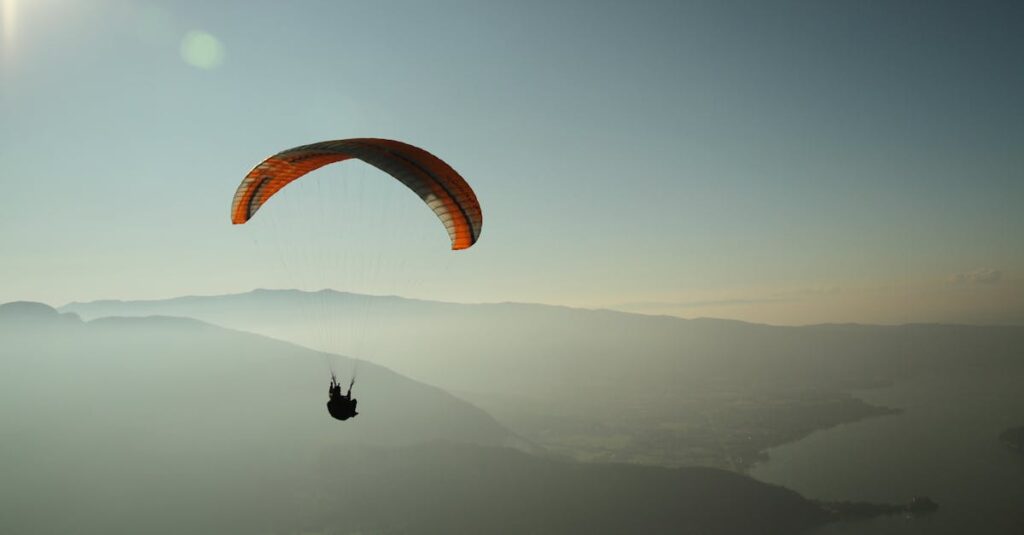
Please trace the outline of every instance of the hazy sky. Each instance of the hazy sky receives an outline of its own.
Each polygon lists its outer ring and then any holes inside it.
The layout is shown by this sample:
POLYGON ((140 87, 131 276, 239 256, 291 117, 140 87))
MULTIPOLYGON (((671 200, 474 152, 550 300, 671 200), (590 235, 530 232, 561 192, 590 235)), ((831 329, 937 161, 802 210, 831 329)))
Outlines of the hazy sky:
POLYGON ((0 0, 0 300, 33 299, 56 304, 96 298, 150 298, 245 291, 257 287, 330 287, 460 301, 528 301, 698 316, 730 317, 770 323, 950 321, 1024 324, 1024 4, 1017 2, 513 2, 0 0), (281 193, 244 228, 229 225, 230 195, 250 167, 273 152, 302 143, 359 136, 397 138, 431 150, 457 168, 476 189, 486 216, 481 241, 471 250, 451 253, 443 228, 413 195, 378 171, 358 163, 327 167, 281 193))

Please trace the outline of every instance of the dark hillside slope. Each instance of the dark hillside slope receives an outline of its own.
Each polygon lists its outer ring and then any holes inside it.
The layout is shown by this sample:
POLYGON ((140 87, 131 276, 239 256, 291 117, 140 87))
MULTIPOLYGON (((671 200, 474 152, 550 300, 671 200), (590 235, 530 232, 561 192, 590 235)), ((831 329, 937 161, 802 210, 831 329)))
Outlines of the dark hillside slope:
POLYGON ((360 365, 362 415, 344 424, 328 419, 324 409, 324 374, 322 356, 293 345, 181 318, 113 318, 85 322, 36 307, 26 315, 21 307, 0 306, 0 504, 0 533, 60 534, 157 533, 544 533, 788 533, 823 520, 824 512, 794 493, 722 471, 590 465, 548 460, 493 446, 515 439, 484 413, 443 392, 366 363, 360 365))
POLYGON ((589 464, 540 459, 514 450, 433 444, 386 452, 352 448, 349 452, 324 461, 322 472, 338 476, 325 478, 324 487, 329 495, 337 496, 337 508, 328 517, 364 532, 402 532, 404 527, 415 533, 524 533, 551 534, 574 533, 609 534, 634 533, 713 534, 793 534, 830 518, 816 505, 788 490, 725 471, 705 468, 670 469, 612 464, 589 464))
MULTIPOLYGON (((331 420, 326 413, 328 361, 322 354, 284 342, 181 318, 108 318, 85 322, 66 315, 21 314, 11 305, 0 305, 0 415, 11 420, 53 418, 49 425, 108 422, 115 416, 129 419, 118 424, 174 432, 178 424, 195 432, 197 425, 222 436, 223 431, 259 434, 271 443, 299 440, 335 442, 353 441, 397 445, 439 439, 499 445, 515 438, 484 412, 439 389, 407 379, 387 369, 366 362, 358 363, 358 380, 355 392, 360 401, 360 417, 343 424, 331 420)), ((332 355, 330 361, 346 375, 354 368, 351 359, 332 355)))

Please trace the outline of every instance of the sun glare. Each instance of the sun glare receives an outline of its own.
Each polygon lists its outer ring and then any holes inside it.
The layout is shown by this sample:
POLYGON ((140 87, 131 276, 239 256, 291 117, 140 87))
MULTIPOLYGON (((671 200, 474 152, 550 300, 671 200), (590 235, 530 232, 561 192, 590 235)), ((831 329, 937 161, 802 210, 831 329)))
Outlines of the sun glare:
POLYGON ((16 26, 17 6, 17 0, 0 0, 0 20, 2 20, 2 43, 4 51, 4 56, 8 55, 10 50, 14 44, 16 26))

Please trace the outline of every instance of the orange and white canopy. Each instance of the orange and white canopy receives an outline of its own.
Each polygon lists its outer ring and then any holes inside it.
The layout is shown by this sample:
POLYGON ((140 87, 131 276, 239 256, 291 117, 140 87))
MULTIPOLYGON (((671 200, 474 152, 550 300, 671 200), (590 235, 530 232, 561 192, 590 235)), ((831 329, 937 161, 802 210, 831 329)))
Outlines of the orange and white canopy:
POLYGON ((478 240, 482 226, 482 214, 480 205, 472 188, 455 170, 439 158, 420 148, 394 140, 367 138, 350 139, 321 142, 292 148, 275 154, 254 167, 241 182, 234 196, 231 212, 232 224, 245 224, 267 200, 288 184, 306 174, 328 164, 354 158, 361 160, 391 175, 412 190, 431 208, 447 229, 454 250, 467 249, 478 240))

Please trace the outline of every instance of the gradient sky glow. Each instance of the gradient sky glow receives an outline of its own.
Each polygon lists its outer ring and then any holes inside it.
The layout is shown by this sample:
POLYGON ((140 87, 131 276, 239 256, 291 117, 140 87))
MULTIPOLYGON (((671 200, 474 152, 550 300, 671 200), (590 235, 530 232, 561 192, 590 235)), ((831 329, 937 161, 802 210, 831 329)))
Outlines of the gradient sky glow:
POLYGON ((774 323, 953 321, 969 323, 1024 323, 1024 4, 1018 2, 455 2, 0 0, 0 256, 0 302, 28 298, 55 304, 101 298, 151 298, 246 291, 256 287, 331 287, 454 301, 528 301, 774 323), (227 216, 231 195, 243 175, 264 156, 296 144, 358 136, 396 138, 424 147, 450 162, 476 188, 486 216, 480 243, 468 252, 451 253, 443 229, 414 197, 373 169, 356 163, 324 168, 269 203, 249 226, 232 227, 227 216), (292 266, 281 265, 281 254, 296 255, 292 266))

